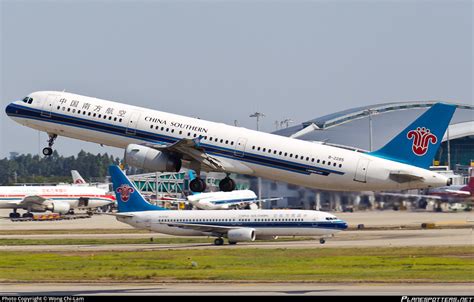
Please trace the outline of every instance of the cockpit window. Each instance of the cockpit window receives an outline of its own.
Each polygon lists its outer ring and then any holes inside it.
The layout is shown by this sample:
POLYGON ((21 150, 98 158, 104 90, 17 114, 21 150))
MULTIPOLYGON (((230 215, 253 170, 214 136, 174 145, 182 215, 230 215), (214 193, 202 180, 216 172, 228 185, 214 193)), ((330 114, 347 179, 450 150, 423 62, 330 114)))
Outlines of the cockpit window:
POLYGON ((22 101, 25 103, 32 104, 33 100, 31 97, 25 97, 22 101))

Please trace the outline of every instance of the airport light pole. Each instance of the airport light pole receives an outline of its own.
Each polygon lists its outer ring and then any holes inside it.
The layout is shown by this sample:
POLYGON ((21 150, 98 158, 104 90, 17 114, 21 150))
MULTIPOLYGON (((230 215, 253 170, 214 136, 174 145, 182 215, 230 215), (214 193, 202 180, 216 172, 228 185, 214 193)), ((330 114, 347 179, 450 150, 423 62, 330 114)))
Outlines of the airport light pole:
POLYGON ((256 119, 257 131, 259 131, 259 124, 260 118, 265 116, 265 114, 260 112, 256 112, 252 114, 248 117, 255 117, 256 119))
MULTIPOLYGON (((258 112, 256 112, 252 114, 248 117, 255 117, 256 119, 257 131, 259 131, 259 122, 260 118, 265 116, 264 113, 258 112)), ((259 200, 263 199, 260 197, 262 196, 261 191, 262 184, 261 177, 258 177, 258 196, 259 200)), ((260 200, 259 205, 259 207, 262 208, 262 203, 260 200)))
POLYGON ((369 151, 372 151, 373 147, 373 132, 372 119, 372 115, 376 113, 377 113, 377 111, 372 109, 368 109, 364 112, 368 115, 369 121, 369 151))
POLYGON ((289 127, 289 123, 291 123, 294 121, 289 118, 287 118, 285 119, 284 120, 280 122, 280 126, 283 126, 281 125, 285 124, 287 129, 289 127))

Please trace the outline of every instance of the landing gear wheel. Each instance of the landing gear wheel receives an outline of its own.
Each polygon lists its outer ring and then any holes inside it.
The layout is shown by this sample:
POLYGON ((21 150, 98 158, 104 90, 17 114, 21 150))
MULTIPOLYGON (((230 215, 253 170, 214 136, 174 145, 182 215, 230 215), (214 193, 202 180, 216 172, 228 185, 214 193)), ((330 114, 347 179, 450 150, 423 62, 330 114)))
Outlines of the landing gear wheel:
POLYGON ((56 138, 57 138, 57 134, 48 134, 49 137, 48 142, 48 147, 45 147, 42 151, 45 156, 50 156, 53 152, 52 147, 56 138))
POLYGON ((10 213, 9 216, 11 218, 20 218, 20 213, 14 212, 12 213, 10 213))
POLYGON ((221 238, 217 238, 214 240, 214 244, 217 246, 222 245, 224 244, 224 240, 221 238))
POLYGON ((229 245, 236 245, 237 243, 238 242, 229 241, 229 243, 228 241, 229 245))
POLYGON ((220 181, 219 184, 219 188, 221 191, 228 192, 235 190, 236 186, 235 181, 229 177, 226 177, 220 181))
POLYGON ((192 180, 189 185, 190 190, 194 192, 202 192, 206 189, 206 185, 205 181, 200 178, 195 178, 197 179, 192 180))
POLYGON ((52 148, 48 147, 44 147, 42 151, 43 155, 48 156, 52 155, 53 151, 52 148))
POLYGON ((28 212, 29 213, 25 213, 21 216, 24 218, 32 218, 33 216, 33 214, 28 212))
POLYGON ((324 244, 326 242, 324 238, 322 238, 318 241, 320 241, 320 244, 324 244))

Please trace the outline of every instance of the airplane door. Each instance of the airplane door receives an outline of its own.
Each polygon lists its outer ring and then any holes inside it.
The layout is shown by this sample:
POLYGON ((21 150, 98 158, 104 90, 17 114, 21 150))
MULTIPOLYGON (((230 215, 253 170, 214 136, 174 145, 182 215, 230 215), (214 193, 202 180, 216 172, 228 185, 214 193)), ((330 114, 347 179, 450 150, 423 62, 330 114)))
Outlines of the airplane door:
POLYGON ((42 116, 50 118, 51 116, 51 112, 55 105, 58 97, 58 95, 50 94, 49 93, 42 107, 41 113, 41 117, 42 116))
POLYGON ((126 134, 135 135, 136 133, 136 129, 140 115, 140 112, 132 112, 132 113, 129 118, 127 123, 126 134))
POLYGON ((234 152, 234 155, 239 157, 243 157, 244 155, 247 139, 245 138, 238 138, 238 140, 237 140, 234 152))
POLYGON ((354 179, 354 181, 362 182, 366 182, 366 177, 368 170, 369 160, 364 158, 360 158, 358 163, 354 179))

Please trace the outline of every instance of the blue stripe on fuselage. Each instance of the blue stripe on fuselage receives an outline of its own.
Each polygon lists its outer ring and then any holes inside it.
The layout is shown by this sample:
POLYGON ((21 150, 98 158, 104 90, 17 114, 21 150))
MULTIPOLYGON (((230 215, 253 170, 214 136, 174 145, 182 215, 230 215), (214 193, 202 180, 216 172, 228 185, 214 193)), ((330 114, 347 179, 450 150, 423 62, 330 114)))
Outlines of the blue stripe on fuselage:
MULTIPOLYGON (((7 115, 38 120, 45 122, 56 123, 71 126, 118 135, 129 138, 134 138, 149 142, 162 144, 173 143, 182 139, 141 130, 134 130, 135 134, 128 134, 126 127, 104 123, 62 114, 50 112, 51 116, 46 117, 41 114, 41 110, 26 107, 15 104, 10 104, 6 110, 7 115)), ((245 151, 243 156, 234 156, 235 150, 216 146, 201 142, 200 146, 204 147, 207 153, 227 158, 239 160, 288 171, 308 175, 313 173, 326 176, 332 173, 340 175, 346 174, 344 172, 327 169, 284 160, 251 153, 245 151)))

